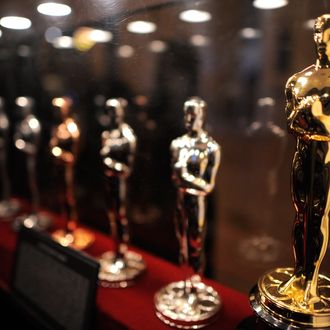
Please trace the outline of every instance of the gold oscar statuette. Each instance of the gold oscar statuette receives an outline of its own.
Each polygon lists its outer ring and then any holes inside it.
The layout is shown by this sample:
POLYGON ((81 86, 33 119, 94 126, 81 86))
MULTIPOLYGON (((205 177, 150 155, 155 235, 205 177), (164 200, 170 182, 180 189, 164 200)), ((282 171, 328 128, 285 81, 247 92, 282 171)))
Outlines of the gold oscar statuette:
POLYGON ((173 140, 170 148, 172 159, 172 178, 177 191, 176 224, 176 234, 180 248, 180 265, 186 272, 184 280, 168 284, 157 292, 154 299, 155 303, 156 315, 165 323, 171 326, 187 329, 195 329, 203 327, 213 322, 216 318, 221 306, 221 298, 214 288, 203 283, 201 277, 204 266, 204 240, 206 232, 206 204, 207 196, 214 188, 216 176, 220 162, 220 147, 204 128, 204 123, 206 115, 206 102, 198 97, 191 97, 184 103, 184 122, 187 133, 173 140))
POLYGON ((280 329, 330 329, 330 278, 320 273, 320 267, 327 250, 329 237, 330 183, 330 15, 324 15, 317 18, 315 24, 314 37, 317 57, 316 64, 312 65, 290 77, 286 85, 285 93, 286 97, 286 115, 289 132, 296 137, 296 149, 293 159, 291 175, 291 185, 292 199, 295 210, 295 217, 293 226, 292 239, 295 263, 293 267, 273 269, 262 276, 255 287, 250 292, 250 302, 255 312, 265 321, 280 329))
POLYGON ((78 217, 76 207, 76 203, 74 191, 74 169, 78 153, 78 146, 80 135, 80 130, 78 125, 72 114, 72 100, 67 97, 53 98, 53 106, 60 111, 61 119, 61 123, 54 129, 50 142, 50 149, 53 156, 59 165, 64 167, 65 185, 65 200, 67 213, 66 216, 66 225, 64 229, 59 229, 52 233, 52 238, 64 246, 68 246, 78 250, 84 249, 91 245, 94 242, 95 238, 93 233, 85 229, 78 226, 78 217))

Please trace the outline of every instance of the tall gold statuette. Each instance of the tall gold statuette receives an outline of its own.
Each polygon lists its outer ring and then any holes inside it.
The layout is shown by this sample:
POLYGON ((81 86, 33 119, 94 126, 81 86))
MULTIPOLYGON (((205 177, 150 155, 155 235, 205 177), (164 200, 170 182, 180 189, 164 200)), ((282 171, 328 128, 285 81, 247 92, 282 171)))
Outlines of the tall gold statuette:
POLYGON ((95 239, 94 234, 90 231, 83 228, 79 227, 75 196, 74 191, 74 169, 78 154, 78 146, 80 135, 80 129, 72 113, 72 100, 67 97, 53 98, 53 105, 60 113, 62 121, 54 130, 51 137, 50 144, 51 153, 59 165, 64 167, 65 189, 66 217, 65 229, 59 229, 52 233, 52 238, 61 244, 78 250, 83 250, 92 244, 95 239))
POLYGON ((206 103, 198 97, 192 97, 184 103, 184 121, 187 132, 186 134, 172 141, 171 148, 173 181, 177 189, 176 233, 180 247, 180 264, 186 271, 186 278, 181 281, 171 283, 159 290, 155 296, 155 306, 157 316, 168 325, 186 329, 195 329, 203 327, 214 321, 221 306, 221 300, 216 290, 202 282, 201 277, 204 266, 204 239, 206 232, 206 202, 207 196, 214 188, 216 175, 220 162, 220 147, 216 141, 208 135, 207 131, 203 128, 206 114, 206 103))
POLYGON ((292 198, 296 213, 293 228, 293 246, 295 262, 294 268, 278 268, 270 271, 260 278, 257 285, 251 291, 250 300, 255 312, 266 321, 281 329, 330 329, 330 279, 324 275, 320 274, 320 266, 327 250, 329 236, 330 184, 330 15, 324 15, 317 18, 315 24, 314 40, 316 44, 317 58, 317 63, 294 75, 288 80, 285 91, 286 97, 286 112, 289 132, 295 136, 297 141, 292 167, 291 179, 292 189, 292 198))

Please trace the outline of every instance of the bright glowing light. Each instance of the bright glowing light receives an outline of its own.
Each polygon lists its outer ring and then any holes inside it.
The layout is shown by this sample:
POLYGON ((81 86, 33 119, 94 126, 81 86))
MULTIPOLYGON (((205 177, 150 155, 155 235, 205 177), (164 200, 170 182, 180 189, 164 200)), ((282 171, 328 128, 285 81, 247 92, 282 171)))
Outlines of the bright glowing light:
POLYGON ((288 4, 288 0, 254 0, 253 5, 255 8, 262 9, 274 9, 286 6, 288 4))
POLYGON ((155 31, 156 31, 157 27, 155 23, 146 21, 132 21, 134 22, 130 22, 127 26, 127 29, 129 32, 143 34, 151 33, 155 31))
POLYGON ((26 145, 25 141, 21 139, 17 139, 15 142, 15 144, 16 148, 20 150, 24 149, 26 145))
POLYGON ((31 22, 28 18, 16 16, 5 16, 7 17, 2 17, 0 20, 0 25, 6 28, 18 30, 22 30, 30 28, 32 23, 31 22))
POLYGON ((76 124, 73 122, 69 122, 67 126, 67 128, 70 133, 74 133, 77 132, 78 129, 76 124))
POLYGON ((254 28, 248 27, 247 27, 240 30, 240 35, 242 38, 249 39, 256 39, 261 37, 262 36, 262 32, 259 30, 254 28))
POLYGON ((53 147, 52 149, 52 153, 55 157, 59 157, 62 153, 62 152, 61 148, 57 147, 53 147))
POLYGON ((112 33, 110 31, 106 31, 97 29, 93 29, 89 34, 89 36, 90 40, 95 42, 98 43, 103 43, 111 41, 113 36, 112 37, 112 33))
POLYGON ((196 23, 205 22, 211 20, 212 16, 209 12, 205 11, 195 10, 187 10, 180 13, 179 18, 183 21, 187 22, 196 23))
POLYGON ((29 98, 25 97, 18 97, 16 100, 16 104, 21 107, 25 107, 29 105, 30 101, 29 98))
POLYGON ((191 44, 195 46, 200 47, 206 46, 210 44, 210 39, 207 37, 202 35, 196 34, 191 36, 190 39, 191 44))
POLYGON ((119 105, 119 101, 116 99, 108 99, 106 102, 106 106, 109 107, 117 107, 119 105))
POLYGON ((57 107, 62 107, 65 103, 65 102, 64 98, 55 98, 52 100, 52 104, 57 107))
POLYGON ((74 44, 73 42, 73 38, 68 36, 60 36, 62 37, 58 37, 53 40, 53 45, 55 48, 62 49, 68 49, 73 48, 74 44))
POLYGON ((55 16, 66 16, 70 14, 71 12, 71 8, 67 5, 59 3, 50 2, 46 2, 39 5, 38 4, 37 11, 40 13, 44 15, 55 16))
POLYGON ((62 31, 58 28, 53 26, 46 29, 44 36, 46 41, 50 43, 51 43, 57 38, 62 36, 62 31))
POLYGON ((134 48, 132 46, 128 45, 123 45, 119 47, 117 51, 119 57, 126 58, 132 57, 134 54, 134 48))
POLYGON ((36 129, 39 128, 39 121, 35 118, 31 118, 29 121, 29 125, 32 129, 36 129))
POLYGON ((167 45, 164 41, 158 40, 154 40, 150 42, 149 47, 149 48, 152 52, 159 53, 166 51, 167 47, 167 45))
POLYGON ((262 97, 264 98, 259 98, 257 101, 258 106, 262 107, 267 106, 273 106, 275 105, 275 101, 274 98, 270 97, 262 97))

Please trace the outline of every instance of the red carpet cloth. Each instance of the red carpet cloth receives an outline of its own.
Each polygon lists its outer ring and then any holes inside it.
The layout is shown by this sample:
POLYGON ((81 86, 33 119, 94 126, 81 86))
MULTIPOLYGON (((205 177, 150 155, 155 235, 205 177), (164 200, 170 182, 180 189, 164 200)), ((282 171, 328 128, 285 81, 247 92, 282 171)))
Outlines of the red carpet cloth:
MULTIPOLYGON (((154 311, 153 298, 155 292, 162 287, 171 282, 184 279, 183 274, 179 267, 172 264, 145 252, 133 249, 142 254, 147 264, 147 271, 139 279, 135 286, 129 288, 123 289, 98 288, 97 299, 97 306, 98 310, 96 324, 94 329, 129 329, 144 330, 171 329, 157 318, 154 311)), ((244 295, 210 280, 205 280, 205 282, 215 288, 221 296, 223 301, 223 305, 219 317, 216 322, 206 328, 208 329, 234 330, 240 321, 246 317, 252 314, 248 301, 248 298, 244 295)), ((0 285, 8 284, 10 279, 10 274, 16 242, 16 235, 12 230, 9 223, 0 222, 0 285)), ((99 232, 94 232, 96 237, 95 244, 85 251, 95 257, 112 248, 112 240, 99 232)), ((59 219, 56 223, 56 228, 61 222, 59 219)))

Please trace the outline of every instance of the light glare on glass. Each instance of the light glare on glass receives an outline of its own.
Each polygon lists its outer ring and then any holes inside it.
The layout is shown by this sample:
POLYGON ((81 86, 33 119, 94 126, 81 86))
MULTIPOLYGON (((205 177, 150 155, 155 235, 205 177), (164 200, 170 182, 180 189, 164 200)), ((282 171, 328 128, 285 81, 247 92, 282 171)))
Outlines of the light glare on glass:
POLYGON ((26 97, 25 97, 21 96, 23 97, 18 97, 16 100, 16 104, 21 107, 26 107, 29 103, 29 99, 26 97))
POLYGON ((119 57, 126 58, 132 57, 134 53, 134 48, 132 46, 128 45, 123 45, 119 47, 117 52, 119 57))
POLYGON ((66 36, 60 36, 62 37, 55 38, 53 42, 53 45, 55 48, 62 49, 60 48, 65 49, 73 48, 73 41, 72 37, 66 36))
POLYGON ((132 21, 134 22, 130 22, 127 26, 127 29, 129 32, 143 34, 151 33, 157 30, 155 29, 157 28, 155 23, 146 21, 132 21))
POLYGON ((70 14, 71 12, 71 8, 67 5, 59 3, 50 2, 46 2, 39 5, 38 4, 37 11, 40 13, 44 15, 53 16, 66 16, 70 14))
POLYGON ((240 36, 245 39, 256 39, 261 37, 262 36, 262 32, 259 30, 254 28, 248 27, 247 27, 240 30, 240 36))
POLYGON ((58 27, 52 26, 46 29, 44 36, 46 41, 50 43, 51 43, 57 38, 62 36, 62 31, 58 27))
POLYGON ((262 9, 274 9, 283 7, 287 5, 288 4, 288 0, 254 0, 253 5, 255 8, 262 9))
POLYGON ((304 27, 307 29, 311 29, 311 31, 314 27, 315 21, 315 19, 310 19, 304 22, 304 27))
POLYGON ((98 43, 103 43, 108 42, 112 40, 112 34, 110 31, 106 31, 97 29, 93 29, 90 33, 89 36, 90 40, 95 42, 98 43))
POLYGON ((154 40, 149 43, 149 48, 152 52, 159 53, 164 52, 167 48, 167 44, 163 41, 159 40, 154 40))
POLYGON ((196 23, 205 22, 211 20, 212 16, 209 12, 205 11, 195 10, 187 10, 180 13, 179 18, 183 21, 187 22, 196 23))
POLYGON ((199 35, 201 34, 191 35, 190 40, 191 44, 195 46, 200 47, 206 46, 210 44, 210 40, 207 36, 199 35))
POLYGON ((18 30, 22 30, 30 28, 32 23, 31 22, 28 18, 17 16, 5 16, 7 17, 2 17, 0 20, 0 25, 6 28, 18 30))

